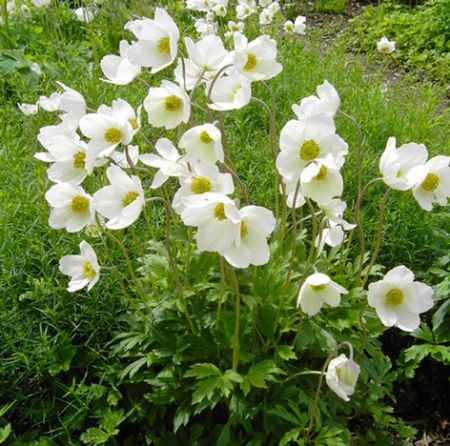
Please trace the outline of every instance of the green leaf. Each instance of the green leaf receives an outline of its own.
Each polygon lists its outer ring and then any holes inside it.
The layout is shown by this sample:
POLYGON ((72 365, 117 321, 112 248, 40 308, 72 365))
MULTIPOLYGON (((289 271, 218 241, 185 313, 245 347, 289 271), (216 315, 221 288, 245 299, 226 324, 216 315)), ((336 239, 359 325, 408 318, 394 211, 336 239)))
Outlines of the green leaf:
POLYGON ((147 356, 144 356, 135 361, 127 366, 122 372, 120 376, 121 378, 122 379, 128 375, 131 379, 144 365, 149 365, 149 362, 147 356))
POLYGON ((15 401, 12 402, 4 405, 0 407, 0 417, 3 417, 6 413, 15 403, 15 401))
POLYGON ((111 435, 115 435, 117 432, 116 427, 123 421, 124 417, 123 410, 119 410, 115 411, 108 409, 102 416, 99 423, 100 427, 111 435))
POLYGON ((285 446, 293 443, 299 436, 303 429, 304 428, 295 428, 285 433, 279 443, 279 446, 285 446))
POLYGON ((440 327, 443 322, 446 315, 449 312, 450 308, 450 299, 448 299, 448 300, 444 302, 434 314, 432 318, 433 327, 433 331, 435 331, 440 327))
POLYGON ((178 407, 174 416, 173 423, 173 430, 175 434, 181 426, 186 426, 189 420, 192 415, 192 405, 190 399, 185 399, 178 407))
POLYGON ((12 432, 12 429, 11 424, 8 423, 8 424, 1 428, 0 429, 0 444, 4 443, 12 432))
POLYGON ((106 443, 110 437, 110 435, 101 430, 97 428, 89 428, 87 431, 82 434, 80 438, 83 443, 94 446, 96 445, 100 445, 106 443))
POLYGON ((293 350, 295 346, 289 345, 279 345, 277 346, 276 347, 276 351, 279 357, 282 359, 287 361, 292 359, 296 359, 298 357, 297 356, 293 350))
POLYGON ((207 377, 217 376, 221 376, 222 374, 221 370, 213 364, 209 363, 199 363, 191 366, 189 371, 185 373, 184 377, 194 377, 197 379, 201 379, 207 377))

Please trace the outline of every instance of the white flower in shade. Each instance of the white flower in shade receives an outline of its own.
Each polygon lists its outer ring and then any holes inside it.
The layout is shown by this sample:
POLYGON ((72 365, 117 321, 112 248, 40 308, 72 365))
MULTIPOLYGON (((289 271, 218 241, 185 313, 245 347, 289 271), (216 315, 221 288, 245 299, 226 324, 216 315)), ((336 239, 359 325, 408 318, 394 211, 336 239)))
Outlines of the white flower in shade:
POLYGON ((388 38, 384 36, 378 41, 377 42, 377 50, 381 53, 386 54, 390 54, 395 51, 396 47, 396 45, 395 41, 391 41, 387 39, 388 38))
POLYGON ((305 33, 306 24, 305 26, 306 18, 306 17, 300 15, 296 17, 294 24, 294 29, 295 33, 304 35, 305 33))
POLYGON ((33 104, 25 103, 18 103, 17 105, 21 112, 25 115, 27 115, 27 116, 36 114, 38 111, 38 103, 33 104))
POLYGON ((163 80, 160 87, 150 87, 148 96, 144 100, 143 104, 148 116, 149 123, 156 127, 164 127, 169 130, 176 127, 182 122, 188 123, 190 115, 190 102, 186 93, 182 88, 170 81, 163 80))
MULTIPOLYGON (((224 111, 242 108, 250 102, 251 96, 251 82, 244 76, 240 75, 236 72, 231 72, 229 76, 225 76, 217 79, 211 91, 211 103, 207 106, 213 110, 224 111)), ((208 95, 211 83, 208 83, 206 87, 206 95, 208 95)))
POLYGON ((190 91, 199 83, 199 79, 203 76, 203 69, 200 67, 190 59, 184 57, 184 70, 182 61, 179 57, 178 63, 174 71, 174 75, 176 83, 183 87, 188 91, 190 91))
POLYGON ((105 157, 110 155, 120 143, 126 145, 130 143, 134 134, 132 125, 129 121, 120 117, 108 107, 103 106, 98 109, 97 113, 90 113, 82 117, 79 124, 81 132, 87 137, 91 139, 89 146, 98 157, 105 157))
POLYGON ((360 367, 352 359, 348 359, 345 354, 342 354, 331 360, 328 366, 325 378, 329 388, 345 401, 350 401, 349 396, 353 395, 360 372, 360 367))
POLYGON ((156 8, 155 13, 154 20, 146 18, 129 22, 125 25, 125 29, 129 30, 137 37, 138 41, 133 44, 128 52, 128 56, 133 64, 138 66, 151 67, 151 73, 156 73, 168 66, 174 61, 177 53, 177 45, 179 37, 179 31, 175 23, 168 13, 163 8, 156 8))
POLYGON ((240 22, 235 22, 231 20, 228 23, 228 30, 230 30, 226 33, 226 37, 232 37, 235 32, 243 33, 245 25, 244 22, 238 21, 240 22))
POLYGON ((368 288, 368 302, 371 307, 375 308, 378 316, 383 324, 388 327, 395 326, 402 330, 410 332, 419 327, 420 323, 420 319, 419 314, 427 311, 432 308, 434 303, 432 298, 433 294, 433 288, 423 283, 414 281, 414 274, 406 267, 402 265, 389 271, 382 280, 370 284, 368 288))
MULTIPOLYGON (((61 123, 57 125, 47 126, 41 128, 37 137, 42 146, 48 150, 50 145, 52 145, 52 141, 55 137, 64 136, 72 140, 77 141, 81 140, 79 136, 73 128, 61 122, 61 123)), ((56 160, 52 157, 48 158, 47 154, 44 151, 39 153, 35 154, 35 158, 39 159, 45 162, 51 162, 56 160)))
POLYGON ((324 83, 317 87, 317 96, 313 95, 303 98, 300 104, 293 104, 292 109, 297 116, 299 120, 304 120, 317 114, 326 114, 327 116, 334 117, 339 109, 340 103, 340 98, 335 88, 325 79, 324 83))
MULTIPOLYGON (((305 202, 305 198, 301 190, 301 185, 298 185, 298 181, 286 181, 284 178, 284 182, 286 187, 286 203, 289 208, 294 208, 292 207, 298 208, 302 206, 305 202), (295 199, 295 204, 293 203, 295 199)), ((282 192, 282 188, 280 186, 280 192, 282 192)))
POLYGON ((107 55, 102 58, 100 65, 103 73, 107 79, 101 79, 107 82, 118 85, 127 85, 139 75, 141 71, 141 67, 132 63, 129 56, 131 46, 126 40, 122 40, 119 45, 119 52, 120 56, 114 55, 107 55))
POLYGON ((262 10, 259 16, 259 23, 262 25, 267 25, 271 24, 273 20, 274 14, 270 9, 266 8, 262 10))
POLYGON ((118 166, 112 165, 106 170, 106 174, 111 184, 102 188, 95 193, 93 199, 93 203, 96 211, 109 220, 106 224, 106 228, 115 230, 124 228, 134 223, 138 218, 143 208, 145 202, 144 195, 140 179, 136 175, 129 176, 118 166))
POLYGON ((83 240, 80 244, 80 255, 68 255, 61 258, 59 262, 59 270, 64 274, 71 277, 68 288, 68 292, 75 292, 87 286, 88 291, 92 289, 99 279, 100 273, 100 267, 95 252, 88 242, 83 240))
POLYGON ((265 8, 271 4, 272 0, 259 0, 259 6, 262 6, 260 7, 265 8))
POLYGON ((301 184, 301 189, 304 196, 310 198, 318 203, 325 203, 330 201, 335 197, 341 195, 343 190, 343 180, 338 168, 332 155, 330 154, 324 159, 315 161, 309 164, 303 171, 300 178, 301 184))
POLYGON ((73 127, 74 129, 78 128, 80 119, 86 114, 86 103, 83 96, 78 92, 67 86, 61 82, 57 81, 56 83, 63 88, 64 92, 60 94, 60 99, 59 106, 58 110, 65 112, 60 115, 61 120, 67 125, 73 127))
POLYGON ((201 163, 191 165, 191 171, 187 170, 180 177, 181 186, 175 194, 172 204, 172 207, 180 216, 185 207, 184 202, 185 197, 193 195, 198 195, 210 192, 227 195, 235 191, 231 174, 227 173, 221 173, 216 165, 206 165, 201 163))
POLYGON ((207 193, 189 196, 184 198, 184 209, 181 215, 183 222, 188 226, 193 226, 198 228, 196 235, 197 246, 200 252, 205 251, 217 252, 224 256, 234 244, 239 245, 240 241, 241 219, 237 208, 233 200, 225 195, 216 193, 207 193))
POLYGON ((225 5, 220 3, 217 4, 212 7, 212 12, 217 16, 221 17, 225 17, 227 14, 227 9, 225 5))
POLYGON ((61 183, 55 185, 46 192, 45 197, 52 208, 50 213, 49 222, 50 227, 57 229, 65 228, 69 232, 78 232, 92 221, 94 217, 94 209, 92 203, 92 197, 86 193, 82 187, 67 183, 61 183))
POLYGON ((128 145, 126 149, 122 152, 114 151, 111 155, 111 157, 114 161, 120 167, 125 169, 130 168, 138 163, 139 159, 139 150, 138 146, 128 145), (130 166, 129 160, 132 162, 130 166), (126 150, 129 154, 127 156, 126 150))
POLYGON ((94 19, 95 15, 93 10, 85 7, 80 7, 74 10, 74 12, 76 17, 78 21, 89 23, 90 22, 94 19))
POLYGON ((421 207, 427 211, 431 211, 433 207, 433 202, 443 206, 447 205, 450 194, 450 157, 446 156, 436 156, 427 161, 425 165, 420 165, 413 168, 408 172, 407 177, 408 182, 412 185, 412 191, 413 195, 421 207))
POLYGON ((335 161, 336 166, 339 168, 343 165, 345 157, 348 151, 348 145, 335 132, 335 127, 334 120, 330 117, 323 114, 311 116, 304 121, 292 120, 287 123, 280 132, 280 152, 277 158, 276 163, 278 170, 285 180, 290 181, 298 181, 307 165, 314 161, 328 157, 332 157, 335 161))
POLYGON ((211 10, 205 14, 205 18, 208 23, 213 23, 216 17, 215 13, 211 10))
POLYGON ((255 1, 253 0, 239 0, 239 2, 237 6, 236 7, 236 16, 238 20, 243 20, 245 19, 257 11, 257 6, 255 1))
POLYGON ((224 162, 224 154, 221 139, 221 133, 219 129, 210 123, 194 127, 183 134, 179 142, 179 147, 185 150, 186 154, 185 158, 187 161, 195 163, 199 161, 206 164, 213 164, 217 161, 224 162))
POLYGON ((380 160, 379 167, 383 177, 383 181, 390 187, 397 190, 408 190, 412 186, 407 179, 409 171, 414 167, 425 164, 428 154, 426 147, 423 144, 409 143, 396 148, 396 138, 390 137, 387 142, 385 150, 382 155, 380 160))
POLYGON ((267 7, 267 9, 271 11, 274 15, 275 14, 280 11, 280 5, 278 1, 272 1, 267 7))
POLYGON ((265 35, 260 36, 249 43, 247 38, 243 34, 234 33, 234 46, 235 48, 233 62, 236 69, 245 76, 252 81, 259 80, 265 80, 270 79, 279 74, 283 68, 276 60, 277 50, 276 45, 276 41, 265 35))
POLYGON ((287 20, 284 24, 284 29, 286 33, 293 33, 294 31, 294 24, 291 20, 287 20))
POLYGON ((178 177, 186 173, 187 168, 178 151, 170 140, 166 138, 159 138, 155 145, 155 148, 159 155, 153 154, 142 154, 139 159, 144 164, 159 169, 155 175, 150 188, 156 189, 163 185, 169 177, 178 177))
POLYGON ((215 72, 220 69, 228 53, 225 49, 222 41, 220 37, 215 35, 207 35, 197 42, 194 43, 189 37, 185 38, 186 49, 190 60, 191 60, 199 67, 206 72, 215 72))
POLYGON ((49 97, 44 96, 40 96, 38 103, 39 103, 39 107, 48 112, 53 112, 59 110, 59 108, 61 100, 61 93, 57 92, 53 92, 49 97))
POLYGON ((194 26, 196 30, 201 36, 214 35, 217 31, 217 23, 201 18, 200 18, 196 20, 195 19, 194 26))
POLYGON ((212 6, 212 1, 210 0, 186 0, 186 8, 189 9, 202 12, 206 12, 209 11, 212 6))
POLYGON ((241 218, 240 229, 240 238, 239 243, 235 243, 228 249, 224 255, 225 259, 233 266, 237 268, 247 268, 250 264, 257 265, 264 265, 269 261, 270 253, 267 237, 272 233, 275 227, 276 221, 271 211, 262 207, 256 206, 247 206, 239 210, 239 214, 241 218))
POLYGON ((307 277, 299 292, 297 303, 297 306, 300 306, 302 310, 310 316, 317 314, 325 303, 333 307, 337 307, 340 302, 342 294, 347 294, 348 292, 345 288, 335 282, 328 276, 322 273, 315 273, 307 277))

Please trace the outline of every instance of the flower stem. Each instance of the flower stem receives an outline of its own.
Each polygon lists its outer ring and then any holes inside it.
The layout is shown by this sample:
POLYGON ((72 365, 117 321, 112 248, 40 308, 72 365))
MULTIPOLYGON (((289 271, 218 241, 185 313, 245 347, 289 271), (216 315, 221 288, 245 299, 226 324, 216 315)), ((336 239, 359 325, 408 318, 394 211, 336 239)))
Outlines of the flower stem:
POLYGON ((239 361, 240 345, 239 339, 240 333, 240 328, 241 306, 241 299, 238 282, 234 268, 230 266, 230 274, 236 297, 236 308, 235 333, 234 331, 232 346, 233 346, 232 369, 233 371, 237 371, 239 361))

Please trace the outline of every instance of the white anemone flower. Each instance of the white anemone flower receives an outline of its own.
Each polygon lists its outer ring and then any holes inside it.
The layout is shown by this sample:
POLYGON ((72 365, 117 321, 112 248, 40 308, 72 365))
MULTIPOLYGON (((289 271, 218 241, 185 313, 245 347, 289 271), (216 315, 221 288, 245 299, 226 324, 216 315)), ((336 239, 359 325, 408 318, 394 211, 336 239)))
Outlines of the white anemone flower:
POLYGON ((53 112, 59 110, 59 108, 61 100, 61 93, 57 92, 53 92, 49 97, 45 96, 44 95, 40 96, 38 103, 39 103, 39 107, 48 112, 53 112))
POLYGON ((183 66, 183 62, 180 57, 176 67, 174 70, 174 77, 177 84, 183 87, 186 91, 190 91, 197 86, 204 74, 204 70, 200 67, 189 58, 183 58, 184 62, 184 69, 183 66))
MULTIPOLYGON (((37 137, 42 146, 48 150, 52 144, 52 140, 57 137, 64 136, 70 139, 75 141, 79 141, 80 139, 74 128, 65 124, 62 122, 57 125, 45 126, 41 128, 37 137)), ((45 152, 35 153, 35 158, 39 159, 45 162, 51 162, 56 160, 52 157, 49 158, 45 152)))
POLYGON ((377 40, 377 49, 380 53, 385 54, 390 54, 394 52, 396 48, 396 42, 394 41, 390 41, 387 37, 383 36, 378 42, 377 40))
POLYGON ((48 6, 46 5, 50 4, 51 0, 31 0, 31 2, 34 6, 39 7, 48 6))
POLYGON ((301 182, 301 189, 304 196, 310 198, 318 203, 325 203, 331 201, 333 198, 341 195, 343 190, 343 180, 338 168, 332 155, 330 154, 324 159, 318 160, 311 163, 303 170, 300 180, 301 182))
POLYGON ((74 12, 77 19, 79 21, 87 23, 91 22, 94 19, 95 15, 94 10, 91 8, 84 7, 80 7, 76 9, 75 8, 74 12))
POLYGON ((194 25, 195 28, 198 33, 202 36, 212 35, 216 34, 217 30, 217 23, 212 21, 207 20, 202 18, 198 18, 200 19, 195 20, 194 25))
POLYGON ((225 35, 228 39, 228 37, 232 37, 235 32, 243 33, 244 31, 245 26, 244 22, 239 21, 237 22, 230 20, 228 23, 228 30, 229 30, 225 35))
POLYGON ((404 144, 396 149, 396 141, 395 137, 390 137, 387 142, 385 150, 382 155, 379 163, 379 167, 383 177, 383 181, 390 187, 397 190, 408 190, 412 186, 407 178, 410 171, 413 167, 425 164, 426 160, 428 156, 428 152, 425 145, 413 143, 404 144))
POLYGON ((141 67, 131 62, 130 55, 130 45, 126 40, 122 40, 119 45, 119 52, 120 56, 114 55, 105 55, 100 62, 101 69, 104 75, 107 79, 102 79, 103 81, 117 85, 126 85, 133 81, 141 72, 141 67))
POLYGON ((271 4, 272 0, 259 0, 259 6, 262 6, 260 7, 265 8, 271 4))
POLYGON ((325 79, 324 83, 317 87, 317 96, 313 95, 303 98, 300 104, 293 104, 292 109, 297 116, 299 120, 304 120, 317 114, 326 114, 327 116, 334 117, 339 109, 340 103, 340 98, 335 88, 325 79))
POLYGON ((268 4, 267 9, 271 11, 274 15, 275 14, 281 10, 280 5, 278 1, 272 1, 272 2, 268 4))
POLYGON ((251 42, 243 35, 239 33, 234 33, 234 46, 235 48, 233 60, 234 65, 237 70, 251 81, 271 79, 280 73, 282 69, 281 64, 276 61, 277 52, 276 41, 265 35, 260 36, 251 42))
POLYGON ((275 227, 276 221, 271 211, 265 208, 257 206, 247 206, 239 210, 239 214, 241 218, 240 229, 240 239, 239 243, 235 243, 228 249, 224 255, 225 259, 233 266, 237 268, 247 268, 250 264, 259 266, 268 263, 270 256, 270 252, 267 238, 273 231, 275 227))
MULTIPOLYGON (((230 75, 221 77, 217 79, 211 91, 211 103, 207 106, 213 110, 224 111, 242 108, 250 102, 251 96, 251 82, 245 77, 234 71, 231 71, 230 75)), ((211 83, 207 83, 205 94, 208 95, 210 89, 211 83)))
POLYGON ((228 53, 224 47, 223 43, 220 37, 215 35, 207 35, 197 42, 193 42, 193 40, 188 37, 185 38, 186 49, 190 60, 192 60, 202 71, 209 72, 215 72, 220 69, 228 53))
POLYGON ((303 311, 310 316, 317 314, 325 303, 333 307, 337 307, 339 305, 342 295, 348 294, 348 291, 343 287, 335 282, 328 276, 322 273, 315 273, 307 277, 299 292, 297 303, 297 306, 300 306, 303 311))
POLYGON ((17 105, 19 109, 23 114, 27 116, 36 114, 38 111, 38 103, 33 104, 29 103, 18 103, 17 105))
POLYGON ((274 14, 270 9, 266 8, 262 10, 259 16, 259 21, 260 25, 267 25, 271 24, 273 20, 274 14))
POLYGON ((131 62, 138 66, 150 67, 152 74, 157 73, 174 62, 177 52, 177 45, 179 37, 179 31, 177 26, 166 10, 156 7, 154 19, 147 19, 137 20, 129 22, 125 25, 125 29, 129 30, 137 37, 138 41, 134 43, 129 50, 128 55, 131 62))
POLYGON ((185 197, 183 201, 185 207, 181 215, 183 222, 188 226, 192 226, 197 227, 196 238, 198 248, 200 252, 205 251, 217 252, 224 256, 234 244, 240 245, 240 238, 241 218, 233 200, 225 195, 212 192, 185 197))
POLYGON ((294 24, 294 32, 298 34, 304 35, 306 26, 305 24, 306 20, 306 17, 300 15, 296 17, 294 24))
POLYGON ((294 24, 291 20, 287 20, 284 24, 284 26, 283 27, 286 33, 293 33, 294 31, 294 24))
POLYGON ((154 189, 158 188, 164 184, 169 177, 179 177, 185 174, 187 169, 186 164, 176 148, 171 141, 166 138, 159 138, 155 145, 155 148, 159 155, 155 154, 142 154, 139 158, 143 164, 159 169, 156 173, 150 187, 154 189))
POLYGON ((245 19, 256 12, 257 12, 257 6, 255 1, 253 0, 239 0, 238 4, 236 7, 236 16, 238 20, 243 20, 245 19))
POLYGON ((299 180, 305 167, 312 162, 321 159, 332 156, 336 164, 340 169, 344 162, 344 158, 348 151, 348 146, 346 142, 335 133, 335 124, 332 118, 323 114, 311 116, 304 121, 290 120, 282 129, 280 135, 280 152, 276 161, 277 168, 281 175, 288 181, 295 181, 299 180))
POLYGON ((184 149, 186 153, 186 161, 195 163, 199 161, 206 164, 213 164, 217 161, 224 162, 224 155, 221 138, 221 131, 213 125, 208 123, 199 126, 193 127, 183 134, 178 144, 180 148, 184 149))
POLYGON ((72 233, 80 231, 82 228, 90 224, 94 217, 94 208, 92 204, 92 197, 84 191, 83 187, 67 183, 60 183, 53 186, 45 193, 45 198, 52 208, 49 217, 49 226, 56 229, 66 228, 67 231, 72 233))
POLYGON ((141 125, 141 119, 140 114, 142 106, 139 106, 137 112, 127 101, 120 99, 113 100, 111 106, 101 105, 96 112, 106 116, 115 116, 119 120, 128 122, 131 126, 134 134, 140 129, 141 125))
POLYGON ((212 192, 225 195, 231 194, 234 190, 233 180, 231 174, 227 173, 221 173, 217 166, 200 163, 191 165, 191 171, 187 170, 184 174, 180 176, 180 182, 181 186, 174 195, 172 206, 180 216, 185 207, 184 202, 185 197, 212 192))
POLYGON ((223 4, 217 3, 219 4, 215 4, 212 8, 212 12, 217 16, 220 17, 225 17, 227 14, 227 9, 225 5, 223 4))
POLYGON ((212 5, 212 1, 210 0, 186 0, 186 8, 189 9, 201 12, 207 12, 211 9, 212 5))
POLYGON ((414 273, 406 267, 402 265, 389 271, 382 280, 370 284, 368 288, 368 302, 371 307, 375 308, 378 316, 383 324, 388 327, 396 326, 402 330, 410 332, 419 327, 420 323, 420 319, 419 314, 428 311, 433 305, 433 288, 425 284, 414 281, 414 273))
POLYGON ((74 129, 78 128, 80 120, 86 113, 86 103, 84 97, 80 93, 73 89, 67 86, 61 82, 57 81, 56 83, 64 90, 60 95, 60 99, 59 106, 58 110, 64 112, 59 116, 64 123, 69 126, 73 127, 74 129))
POLYGON ((131 168, 137 164, 139 160, 139 150, 138 146, 132 145, 128 145, 126 149, 122 152, 114 151, 111 155, 111 157, 116 164, 120 167, 126 169, 131 168), (129 160, 131 162, 131 166, 130 164, 129 160))
POLYGON ((170 81, 163 80, 160 87, 151 87, 147 96, 144 100, 143 104, 148 116, 148 120, 150 124, 156 127, 164 127, 169 130, 176 127, 182 122, 188 123, 191 108, 189 98, 186 93, 182 88, 170 81))
POLYGON ((112 165, 106 170, 106 174, 111 184, 102 188, 95 193, 93 199, 93 203, 96 211, 109 220, 106 224, 106 228, 116 230, 124 228, 134 223, 139 217, 142 211, 145 201, 144 194, 140 179, 136 175, 129 176, 118 166, 112 165))
POLYGON ((328 366, 325 378, 329 388, 345 401, 350 401, 349 396, 353 395, 360 372, 360 367, 352 359, 348 359, 345 354, 342 354, 331 360, 328 366))
POLYGON ((75 292, 87 286, 87 291, 90 291, 100 278, 100 267, 95 252, 89 243, 83 240, 80 244, 80 255, 68 255, 61 258, 59 262, 59 268, 62 274, 72 277, 67 288, 69 292, 75 292))
MULTIPOLYGON (((292 209, 293 207, 298 208, 304 205, 305 201, 305 198, 301 190, 301 186, 298 181, 286 181, 286 179, 282 179, 286 187, 286 203, 288 207, 292 209), (295 199, 295 204, 294 202, 295 199)), ((280 192, 282 192, 282 188, 280 186, 280 192)))
POLYGON ((421 207, 427 211, 431 211, 434 203, 444 206, 447 205, 450 194, 450 157, 446 156, 436 156, 427 161, 426 164, 417 166, 411 169, 407 175, 407 179, 412 186, 412 191, 413 195, 421 207))

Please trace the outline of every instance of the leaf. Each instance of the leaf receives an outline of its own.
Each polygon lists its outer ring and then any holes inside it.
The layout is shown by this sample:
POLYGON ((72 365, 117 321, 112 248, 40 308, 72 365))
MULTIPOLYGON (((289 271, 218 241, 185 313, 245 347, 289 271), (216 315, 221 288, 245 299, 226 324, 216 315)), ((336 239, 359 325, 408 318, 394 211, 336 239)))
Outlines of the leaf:
POLYGON ((276 351, 278 355, 282 359, 287 361, 292 359, 296 359, 298 357, 297 356, 293 350, 294 346, 290 345, 279 345, 277 346, 276 347, 276 351))
POLYGON ((111 435, 115 435, 119 431, 115 428, 124 420, 124 416, 123 410, 119 410, 115 411, 108 409, 102 416, 99 423, 100 427, 111 435))
POLYGON ((191 366, 189 371, 185 373, 184 377, 194 377, 197 379, 201 379, 206 377, 217 376, 221 376, 222 374, 221 370, 213 364, 209 363, 199 363, 191 366))
POLYGON ((186 426, 189 420, 192 415, 192 407, 190 399, 185 399, 178 407, 174 416, 173 423, 173 430, 175 434, 181 426, 186 426))
POLYGON ((192 403, 196 404, 200 402, 205 399, 211 400, 214 395, 215 391, 222 387, 222 376, 219 377, 214 377, 202 380, 198 384, 196 390, 193 394, 192 399, 192 403))
POLYGON ((149 365, 148 362, 149 364, 148 357, 144 356, 130 364, 123 370, 120 376, 121 380, 122 379, 128 375, 131 379, 144 365, 149 365))
POLYGON ((107 442, 110 436, 110 435, 101 430, 97 428, 88 428, 87 431, 82 434, 80 438, 83 443, 95 446, 95 445, 99 445, 103 444, 107 442))
POLYGON ((445 302, 444 302, 434 314, 432 318, 433 330, 434 331, 438 329, 441 325, 444 320, 444 318, 450 309, 450 299, 449 299, 445 302))
POLYGON ((267 384, 266 381, 272 381, 275 377, 272 375, 281 374, 286 374, 283 370, 277 367, 276 363, 272 360, 266 360, 252 366, 249 370, 246 376, 248 382, 243 386, 246 390, 248 383, 252 386, 258 388, 267 388, 267 384))
POLYGON ((15 401, 14 401, 10 403, 2 406, 0 406, 0 417, 3 417, 8 410, 15 404, 15 401))
POLYGON ((0 429, 0 444, 4 443, 12 432, 12 429, 11 424, 8 423, 8 424, 1 428, 0 429))
POLYGON ((301 432, 302 432, 303 428, 295 428, 285 433, 279 443, 279 446, 285 446, 289 444, 293 444, 291 443, 296 441, 301 432))

